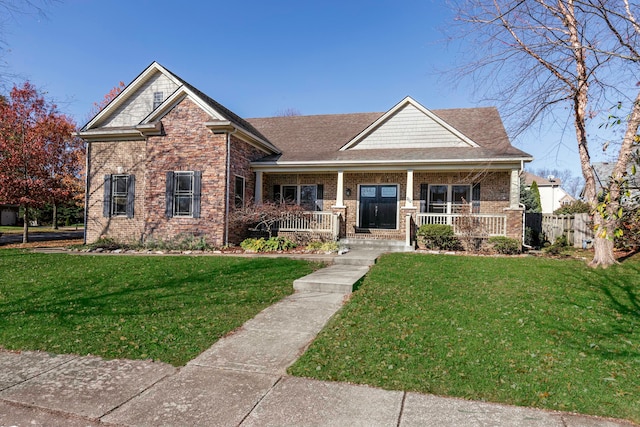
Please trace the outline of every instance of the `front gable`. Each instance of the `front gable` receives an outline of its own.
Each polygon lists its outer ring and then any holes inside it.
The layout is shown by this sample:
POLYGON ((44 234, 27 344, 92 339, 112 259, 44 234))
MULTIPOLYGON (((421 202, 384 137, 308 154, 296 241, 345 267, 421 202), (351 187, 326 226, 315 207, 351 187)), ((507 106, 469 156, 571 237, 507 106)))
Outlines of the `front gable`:
POLYGON ((364 130, 340 149, 340 151, 351 150, 376 149, 451 148, 466 147, 479 147, 477 144, 411 98, 407 97, 364 130))

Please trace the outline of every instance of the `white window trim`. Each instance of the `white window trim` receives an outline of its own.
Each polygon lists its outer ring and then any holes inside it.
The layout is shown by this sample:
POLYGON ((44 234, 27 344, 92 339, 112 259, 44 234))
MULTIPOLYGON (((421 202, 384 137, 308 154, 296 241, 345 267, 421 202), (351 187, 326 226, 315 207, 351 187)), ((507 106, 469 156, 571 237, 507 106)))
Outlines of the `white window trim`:
POLYGON ((284 195, 285 193, 285 187, 296 187, 296 195, 295 200, 292 202, 297 205, 301 205, 301 197, 302 187, 314 187, 316 194, 316 203, 317 201, 317 191, 318 184, 282 184, 280 192, 280 199, 281 203, 286 203, 284 195))

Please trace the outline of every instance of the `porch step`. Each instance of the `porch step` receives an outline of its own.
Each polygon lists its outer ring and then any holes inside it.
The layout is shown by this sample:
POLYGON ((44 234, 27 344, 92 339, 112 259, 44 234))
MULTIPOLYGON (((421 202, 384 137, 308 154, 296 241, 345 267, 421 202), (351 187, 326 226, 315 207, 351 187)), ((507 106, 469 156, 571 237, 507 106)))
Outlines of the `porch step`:
POLYGON ((375 265, 376 260, 384 251, 371 249, 367 250, 358 249, 356 250, 351 250, 345 254, 336 256, 333 260, 334 265, 368 266, 375 265))
POLYGON ((349 294, 353 291, 353 285, 366 274, 369 268, 365 266, 337 265, 333 265, 322 269, 294 281, 293 285, 295 290, 301 292, 323 292, 349 294))
POLYGON ((339 240, 340 246, 346 247, 352 250, 370 250, 377 251, 381 253, 388 252, 410 252, 415 250, 415 248, 411 246, 406 246, 406 242, 402 240, 365 239, 360 239, 347 238, 339 240))

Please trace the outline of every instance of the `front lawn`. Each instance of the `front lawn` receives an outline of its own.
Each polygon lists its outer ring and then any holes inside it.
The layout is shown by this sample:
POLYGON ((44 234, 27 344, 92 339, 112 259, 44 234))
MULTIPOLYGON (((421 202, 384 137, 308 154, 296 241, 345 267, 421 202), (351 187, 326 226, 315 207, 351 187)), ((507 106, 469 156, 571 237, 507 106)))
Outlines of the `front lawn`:
POLYGON ((624 418, 640 423, 640 258, 631 259, 605 270, 592 270, 579 261, 532 258, 502 258, 400 254, 386 255, 374 266, 350 301, 326 327, 302 358, 289 369, 291 374, 322 379, 368 384, 389 389, 409 390, 472 399, 624 418))
POLYGON ((169 256, 102 256, 28 253, 18 250, 0 250, 0 347, 18 350, 41 350, 55 353, 92 354, 108 358, 155 359, 178 366, 183 365, 225 335, 268 306, 293 292, 292 281, 311 272, 318 266, 306 262, 287 259, 169 256))

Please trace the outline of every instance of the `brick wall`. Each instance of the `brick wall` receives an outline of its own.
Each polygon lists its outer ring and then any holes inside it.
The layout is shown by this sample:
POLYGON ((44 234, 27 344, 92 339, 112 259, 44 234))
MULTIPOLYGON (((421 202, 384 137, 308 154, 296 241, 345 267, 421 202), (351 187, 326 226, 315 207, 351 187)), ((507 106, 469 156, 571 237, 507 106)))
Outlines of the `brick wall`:
POLYGON ((209 244, 220 246, 224 243, 225 224, 226 162, 226 134, 214 134, 203 125, 211 118, 189 99, 185 99, 162 119, 165 135, 150 137, 147 144, 145 205, 147 211, 144 239, 169 239, 182 233, 205 237, 209 244), (200 218, 180 217, 166 218, 165 210, 166 173, 170 171, 202 171, 201 213, 200 218))
MULTIPOLYGON (((234 182, 236 176, 245 177, 245 206, 251 205, 255 198, 255 174, 250 167, 250 162, 263 157, 268 153, 266 153, 232 135, 231 140, 230 171, 230 215, 232 216, 235 209, 235 187, 234 182)), ((232 221, 229 230, 229 243, 239 244, 244 238, 248 237, 248 231, 244 225, 235 227, 232 221)))
POLYGON ((144 232, 145 207, 143 201, 146 186, 145 177, 145 141, 119 141, 117 142, 92 142, 89 149, 91 173, 88 184, 89 192, 88 203, 87 242, 91 243, 102 237, 107 237, 126 242, 139 242, 144 232), (104 177, 106 174, 135 174, 136 179, 135 188, 134 218, 127 218, 123 216, 103 218, 104 177))

